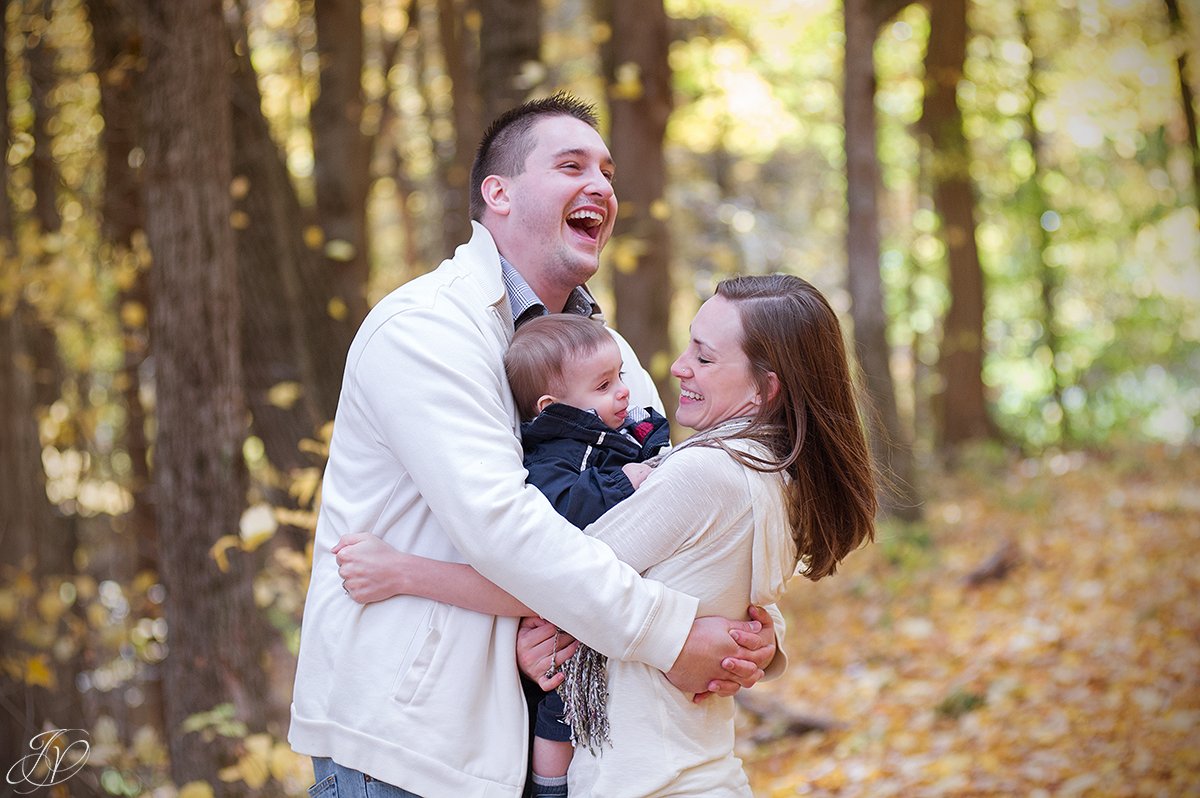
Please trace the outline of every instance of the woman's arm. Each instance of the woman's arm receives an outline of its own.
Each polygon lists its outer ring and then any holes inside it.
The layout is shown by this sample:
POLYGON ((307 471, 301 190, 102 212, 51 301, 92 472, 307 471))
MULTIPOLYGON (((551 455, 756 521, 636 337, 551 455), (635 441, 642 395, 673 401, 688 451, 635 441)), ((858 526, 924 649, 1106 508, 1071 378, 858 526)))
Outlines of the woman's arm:
POLYGON ((518 617, 536 614, 515 598, 482 576, 469 565, 439 561, 401 552, 371 534, 350 534, 342 537, 333 549, 346 592, 357 602, 367 604, 400 595, 420 596, 485 614, 518 617))

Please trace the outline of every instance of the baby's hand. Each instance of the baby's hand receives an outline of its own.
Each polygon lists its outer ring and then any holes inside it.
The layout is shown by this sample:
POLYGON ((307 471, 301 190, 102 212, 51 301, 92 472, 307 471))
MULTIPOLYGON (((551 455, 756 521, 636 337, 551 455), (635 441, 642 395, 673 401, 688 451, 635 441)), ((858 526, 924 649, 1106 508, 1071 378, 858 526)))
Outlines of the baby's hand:
POLYGON ((639 488, 653 470, 652 467, 643 463, 630 463, 623 466, 622 469, 632 484, 635 489, 639 488))

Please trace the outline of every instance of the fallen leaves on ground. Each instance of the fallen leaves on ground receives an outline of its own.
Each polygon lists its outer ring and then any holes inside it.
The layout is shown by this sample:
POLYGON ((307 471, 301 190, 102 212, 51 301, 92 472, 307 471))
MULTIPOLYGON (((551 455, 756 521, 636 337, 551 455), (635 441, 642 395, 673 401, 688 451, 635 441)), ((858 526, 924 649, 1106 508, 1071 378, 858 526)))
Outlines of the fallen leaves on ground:
POLYGON ((924 527, 881 526, 877 543, 850 556, 837 576, 814 583, 795 578, 782 605, 788 620, 789 670, 781 680, 754 689, 800 713, 828 718, 844 726, 753 747, 748 715, 739 728, 740 747, 756 796, 892 796, 1171 797, 1200 795, 1200 451, 1148 448, 1114 454, 1063 454, 1001 466, 971 468, 940 479, 927 503, 924 527))

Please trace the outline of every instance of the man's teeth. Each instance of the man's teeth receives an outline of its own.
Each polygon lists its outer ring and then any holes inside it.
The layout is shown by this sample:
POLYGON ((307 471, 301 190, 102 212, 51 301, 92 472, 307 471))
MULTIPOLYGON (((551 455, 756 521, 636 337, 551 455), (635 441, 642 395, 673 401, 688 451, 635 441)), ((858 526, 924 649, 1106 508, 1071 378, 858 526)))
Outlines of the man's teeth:
POLYGON ((696 401, 701 401, 704 399, 701 395, 685 389, 681 389, 681 396, 696 401))
POLYGON ((590 210, 578 210, 567 215, 567 220, 579 220, 593 223, 591 226, 597 225, 603 223, 603 216, 598 212, 590 210))

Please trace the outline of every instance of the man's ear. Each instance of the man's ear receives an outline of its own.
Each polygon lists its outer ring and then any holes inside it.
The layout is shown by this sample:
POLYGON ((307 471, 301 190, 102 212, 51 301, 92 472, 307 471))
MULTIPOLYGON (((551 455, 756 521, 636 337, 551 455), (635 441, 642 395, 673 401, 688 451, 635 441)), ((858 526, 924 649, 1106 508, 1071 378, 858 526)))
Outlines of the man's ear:
POLYGON ((549 405, 557 401, 557 399, 550 395, 542 395, 537 401, 535 406, 538 413, 540 413, 549 405))
POLYGON ((492 212, 502 216, 507 215, 511 208, 511 200, 508 193, 507 181, 503 177, 496 175, 490 175, 483 180, 481 187, 481 193, 485 203, 492 212))

